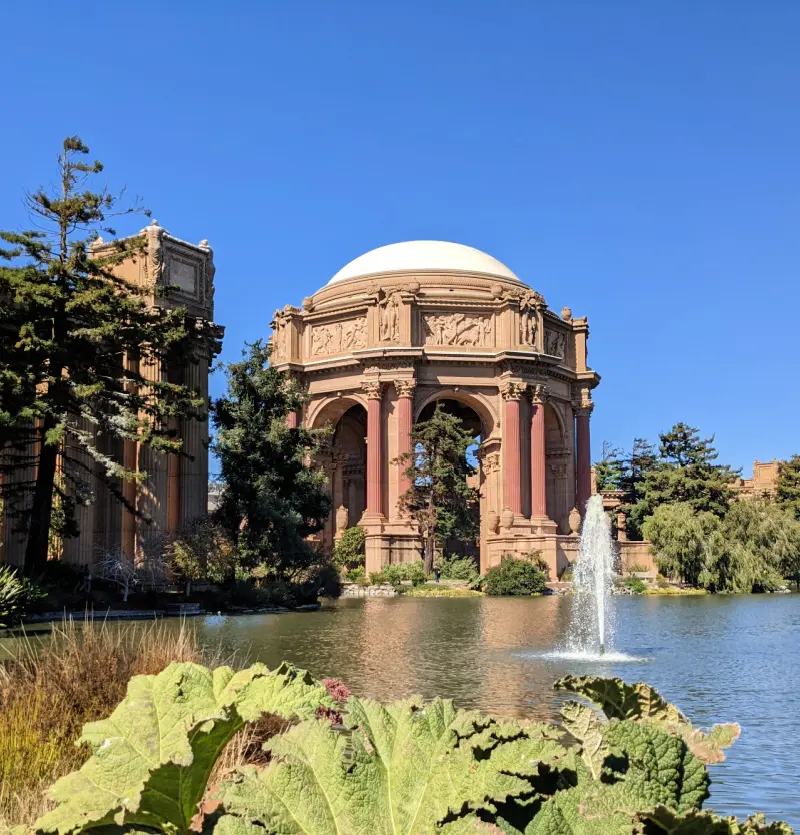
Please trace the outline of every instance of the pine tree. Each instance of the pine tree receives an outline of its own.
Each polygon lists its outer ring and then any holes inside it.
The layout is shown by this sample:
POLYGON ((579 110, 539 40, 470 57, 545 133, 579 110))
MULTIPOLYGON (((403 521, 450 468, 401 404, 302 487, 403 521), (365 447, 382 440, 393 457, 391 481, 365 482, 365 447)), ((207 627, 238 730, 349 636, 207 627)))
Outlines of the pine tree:
POLYGON ((436 545, 454 539, 464 542, 474 541, 479 534, 478 490, 468 485, 467 479, 476 473, 476 467, 467 459, 467 451, 476 441, 459 418, 446 412, 439 402, 431 417, 415 426, 412 433, 412 452, 401 458, 400 465, 406 465, 411 487, 400 499, 402 507, 418 521, 424 541, 424 570, 427 575, 432 572, 436 545))
POLYGON ((223 486, 216 516, 236 544, 241 563, 250 568, 261 566, 276 579, 293 579, 304 569, 314 564, 320 556, 307 538, 322 529, 330 513, 331 501, 324 472, 306 465, 308 460, 326 440, 326 432, 287 427, 287 414, 303 407, 305 396, 289 377, 269 365, 269 348, 259 341, 251 345, 243 361, 227 365, 227 393, 213 403, 213 421, 217 430, 213 447, 219 459, 223 486))
POLYGON ((789 460, 780 462, 778 472, 776 499, 779 505, 793 512, 798 520, 800 520, 800 454, 795 454, 789 460))
POLYGON ((15 527, 27 534, 25 570, 36 571, 46 563, 55 503, 64 534, 76 535, 74 507, 91 501, 96 479, 135 513, 123 497, 120 482, 147 477, 126 468, 114 450, 122 439, 136 440, 166 454, 179 452, 182 442, 169 431, 170 419, 200 417, 207 406, 196 393, 174 382, 146 380, 127 361, 138 354, 176 368, 190 360, 192 352, 207 353, 213 338, 209 328, 198 332, 188 327, 184 311, 165 304, 152 307, 145 297, 166 295, 165 287, 133 287, 113 272, 123 260, 143 254, 143 237, 124 238, 100 254, 91 247, 101 232, 116 235, 107 224, 110 217, 142 211, 138 204, 118 210, 118 199, 107 190, 91 192, 88 181, 103 170, 102 164, 81 161, 90 151, 77 136, 66 139, 58 159, 59 184, 51 194, 42 188, 26 196, 25 202, 35 229, 0 234, 7 247, 0 254, 0 338, 0 493, 15 527))
POLYGON ((723 519, 734 494, 732 483, 740 471, 714 463, 719 455, 713 445, 713 437, 701 439, 698 430, 683 423, 678 423, 668 432, 660 435, 659 458, 658 465, 646 473, 637 490, 639 495, 630 515, 639 526, 661 505, 682 502, 687 504, 696 512, 708 511, 723 519))

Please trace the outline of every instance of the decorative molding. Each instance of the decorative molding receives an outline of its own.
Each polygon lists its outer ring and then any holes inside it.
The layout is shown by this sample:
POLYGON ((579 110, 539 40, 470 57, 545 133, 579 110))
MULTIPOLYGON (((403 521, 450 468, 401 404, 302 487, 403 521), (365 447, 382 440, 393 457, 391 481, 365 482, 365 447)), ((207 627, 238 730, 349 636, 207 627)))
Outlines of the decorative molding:
POLYGON ((424 313, 422 318, 425 334, 425 345, 489 347, 494 345, 492 317, 488 315, 454 312, 440 314, 424 313))
POLYGON ((364 348, 367 344, 367 329, 366 316, 341 322, 335 322, 325 325, 314 325, 312 329, 312 342, 311 351, 313 356, 324 356, 364 348))
POLYGON ((524 394, 527 386, 525 382, 507 381, 500 384, 500 391, 504 400, 520 400, 524 394))
POLYGON ((500 454, 496 452, 490 452, 478 456, 480 461, 481 467, 484 473, 488 475, 500 471, 500 454))
POLYGON ((594 404, 591 398, 591 390, 585 386, 573 391, 572 402, 572 407, 574 414, 590 416, 594 408, 594 404))

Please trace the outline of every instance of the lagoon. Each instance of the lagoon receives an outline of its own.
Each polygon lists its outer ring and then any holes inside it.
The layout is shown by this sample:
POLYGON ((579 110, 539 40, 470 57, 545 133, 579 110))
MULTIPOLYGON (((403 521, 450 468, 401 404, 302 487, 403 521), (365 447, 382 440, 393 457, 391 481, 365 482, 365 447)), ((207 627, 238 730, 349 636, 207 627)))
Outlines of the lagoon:
POLYGON ((458 705, 511 716, 553 719, 562 696, 552 690, 552 682, 566 673, 611 675, 651 683, 701 727, 724 721, 738 721, 743 735, 727 753, 727 761, 709 768, 713 782, 707 807, 719 813, 743 815, 756 809, 800 827, 800 794, 796 791, 800 769, 800 594, 780 596, 618 597, 615 649, 634 658, 624 663, 582 663, 548 656, 562 645, 569 622, 571 601, 569 597, 428 599, 374 598, 335 601, 318 612, 205 618, 198 624, 204 639, 272 666, 284 659, 310 670, 316 676, 335 676, 345 681, 356 694, 386 701, 418 693, 429 699, 437 695, 454 699, 458 705))
MULTIPOLYGON (((565 673, 619 676, 629 681, 645 680, 678 706, 700 727, 733 720, 742 724, 742 736, 727 753, 727 762, 711 766, 711 797, 705 806, 721 814, 745 815, 757 809, 800 828, 800 794, 796 791, 800 768, 800 594, 782 595, 664 597, 624 596, 615 598, 616 622, 614 653, 602 664, 559 657, 570 621, 572 598, 386 598, 344 599, 326 604, 317 612, 202 617, 195 622, 202 642, 237 654, 239 663, 261 661, 273 667, 284 659, 311 671, 316 677, 340 677, 356 694, 387 701, 415 694, 452 698, 460 706, 511 716, 553 720, 563 696, 552 691, 552 683, 565 673)), ((178 620, 165 622, 177 629, 178 620)))

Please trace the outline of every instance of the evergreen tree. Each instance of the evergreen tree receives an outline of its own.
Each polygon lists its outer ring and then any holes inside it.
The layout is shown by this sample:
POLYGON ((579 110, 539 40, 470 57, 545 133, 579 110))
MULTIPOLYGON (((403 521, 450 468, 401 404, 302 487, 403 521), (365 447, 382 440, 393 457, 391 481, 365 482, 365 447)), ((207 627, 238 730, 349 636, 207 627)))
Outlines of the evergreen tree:
POLYGON ((227 393, 213 403, 213 421, 217 430, 213 448, 219 458, 223 487, 216 515, 235 543, 242 564, 250 568, 261 566, 272 576, 279 579, 295 579, 302 570, 311 566, 320 558, 308 537, 322 529, 330 513, 331 501, 323 471, 306 463, 326 439, 326 432, 288 427, 286 419, 290 411, 300 410, 306 400, 304 394, 289 377, 269 365, 269 348, 260 341, 250 345, 243 361, 227 365, 227 393))
POLYGON ((623 451, 604 440, 602 450, 602 458, 595 465, 595 476, 596 484, 598 492, 622 489, 621 485, 626 473, 626 464, 623 451))
POLYGON ((641 530, 642 520, 633 511, 642 496, 643 487, 647 474, 653 471, 659 466, 657 454, 654 445, 645 439, 640 437, 634 438, 630 454, 624 456, 622 463, 622 474, 618 481, 618 487, 623 493, 621 509, 627 516, 627 535, 630 540, 641 540, 643 535, 641 530))
POLYGON ((418 521, 424 541, 424 570, 427 575, 433 570, 436 543, 443 545, 449 538, 465 542, 474 541, 479 533, 478 490, 468 485, 467 478, 476 473, 476 467, 467 459, 467 451, 476 442, 459 418, 446 412, 438 402, 432 416, 414 427, 412 434, 412 451, 399 462, 406 465, 411 487, 400 499, 402 506, 418 521))
POLYGON ((794 513, 795 517, 800 520, 800 454, 795 454, 788 460, 779 463, 776 497, 778 504, 794 513))
POLYGON ((726 465, 715 464, 718 454, 713 445, 713 438, 700 439, 698 430, 683 423, 678 423, 668 432, 660 435, 659 459, 658 465, 646 472, 636 490, 638 494, 630 516, 639 527, 661 505, 679 502, 688 504, 695 512, 708 511, 723 519, 734 494, 731 483, 740 473, 726 465))
POLYGON ((166 293, 163 287, 133 287, 113 272, 123 260, 142 254, 145 242, 141 236, 120 240, 109 250, 93 251, 91 245, 101 233, 116 234, 106 225, 111 217, 141 211, 138 205, 122 210, 109 190, 91 192, 88 181, 103 170, 101 163, 82 161, 90 151, 77 136, 66 139, 58 159, 59 182, 52 194, 41 188, 25 197, 34 230, 0 232, 8 247, 0 250, 0 493, 15 528, 27 534, 25 565, 28 572, 41 568, 47 560, 54 508, 62 520, 62 534, 77 535, 74 506, 91 502, 95 479, 101 482, 124 504, 120 481, 146 478, 125 467, 118 451, 122 439, 136 440, 166 454, 180 451, 181 443, 169 430, 170 419, 203 416, 207 404, 195 392, 173 382, 145 380, 127 360, 140 354, 175 368, 191 359, 191 351, 207 352, 213 337, 207 329, 195 336, 187 325, 184 311, 165 304, 152 307, 147 298, 166 293))

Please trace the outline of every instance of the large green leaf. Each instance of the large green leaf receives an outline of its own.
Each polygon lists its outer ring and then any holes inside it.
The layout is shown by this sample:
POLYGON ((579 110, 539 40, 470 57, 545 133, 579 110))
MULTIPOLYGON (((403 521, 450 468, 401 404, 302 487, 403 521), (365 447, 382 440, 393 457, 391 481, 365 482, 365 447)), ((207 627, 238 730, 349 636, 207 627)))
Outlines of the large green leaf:
POLYGON ((723 819, 709 812, 694 811, 682 816, 664 807, 659 807, 652 812, 638 816, 643 824, 642 832, 646 835, 793 835, 793 830, 788 824, 781 822, 767 823, 762 815, 755 816, 741 822, 731 817, 723 819))
POLYGON ((556 682, 555 687, 583 696, 598 705, 609 719, 636 720, 658 724, 663 730, 683 737, 696 757, 707 763, 724 761, 723 749, 730 747, 740 734, 740 726, 735 724, 716 725, 707 733, 696 728, 675 705, 668 702, 652 687, 642 682, 629 684, 618 678, 605 678, 590 676, 574 676, 568 675, 556 682))
MULTIPOLYGON (((447 823, 449 832, 487 831, 483 824, 469 815, 477 809, 492 810, 497 802, 532 792, 543 764, 555 765, 566 753, 549 727, 496 721, 473 711, 457 711, 450 701, 438 699, 426 705, 411 699, 384 706, 371 701, 352 698, 348 703, 349 736, 336 732, 328 723, 317 721, 304 722, 271 741, 272 762, 260 772, 249 768, 221 794, 227 810, 245 821, 258 821, 267 833, 286 835, 354 835, 358 833, 405 835, 428 833, 447 823)), ((219 835, 245 834, 247 828, 240 822, 222 819, 219 835)))
POLYGON ((108 719, 86 725, 79 743, 88 743, 94 753, 81 769, 57 781, 49 793, 60 804, 35 823, 39 832, 75 833, 109 824, 150 827, 169 833, 187 832, 219 753, 246 721, 256 720, 263 712, 303 718, 311 715, 320 704, 333 706, 325 688, 306 673, 285 664, 273 672, 260 664, 236 673, 227 666, 211 670, 193 663, 173 663, 158 675, 137 676, 130 680, 126 697, 108 719))

